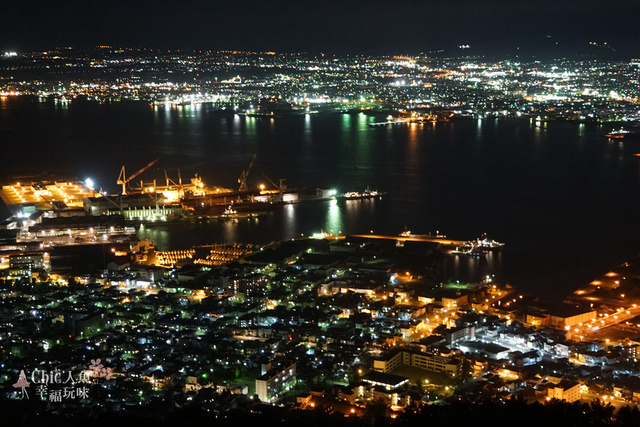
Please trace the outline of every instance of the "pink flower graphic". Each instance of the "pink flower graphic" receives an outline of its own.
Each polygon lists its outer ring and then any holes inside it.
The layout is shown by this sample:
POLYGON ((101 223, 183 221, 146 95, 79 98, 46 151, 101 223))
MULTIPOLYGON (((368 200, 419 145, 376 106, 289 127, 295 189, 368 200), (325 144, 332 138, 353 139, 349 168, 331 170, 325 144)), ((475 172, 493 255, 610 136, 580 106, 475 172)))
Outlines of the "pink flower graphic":
POLYGON ((97 359, 93 359, 91 360, 91 364, 89 368, 90 369, 97 373, 99 373, 103 367, 104 366, 100 363, 101 361, 101 359, 99 358, 97 359))
POLYGON ((111 367, 109 367, 104 369, 104 375, 106 379, 106 380, 110 380, 112 376, 113 372, 111 367))
POLYGON ((101 359, 92 359, 89 369, 93 371, 97 377, 106 378, 108 381, 112 376, 113 372, 111 367, 106 367, 101 363, 101 359))

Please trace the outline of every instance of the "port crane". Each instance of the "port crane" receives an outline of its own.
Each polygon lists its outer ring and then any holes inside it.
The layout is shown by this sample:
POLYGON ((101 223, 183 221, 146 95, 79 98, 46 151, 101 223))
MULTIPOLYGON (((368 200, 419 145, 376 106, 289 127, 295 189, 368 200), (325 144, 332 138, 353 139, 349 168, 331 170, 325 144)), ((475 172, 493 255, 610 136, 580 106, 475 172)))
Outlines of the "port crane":
POLYGON ((246 182, 250 172, 252 168, 258 153, 256 152, 253 157, 247 169, 242 171, 240 178, 239 177, 238 182, 240 185, 238 192, 244 192, 249 191, 249 189, 246 182))
POLYGON ((168 188, 170 185, 170 184, 181 189, 182 189, 182 181, 180 171, 178 168, 178 183, 174 182, 168 175, 166 169, 164 171, 165 175, 166 185, 168 188))
POLYGON ((286 184, 284 184, 285 179, 280 179, 278 184, 277 184, 266 175, 263 172, 263 177, 269 181, 278 191, 278 201, 282 201, 284 192, 287 188, 286 184))
MULTIPOLYGON (((166 187, 170 189, 170 184, 171 185, 177 189, 180 198, 184 198, 185 190, 183 185, 182 180, 180 169, 178 169, 178 181, 177 183, 170 178, 169 177, 166 170, 165 168, 165 173, 166 187)), ((198 176, 196 173, 196 178, 198 178, 198 176)))
POLYGON ((126 195, 126 187, 129 182, 133 179, 145 171, 153 165, 159 160, 157 158, 139 170, 132 175, 127 178, 125 171, 125 166, 123 165, 120 172, 117 182, 117 184, 122 185, 122 195, 126 195))

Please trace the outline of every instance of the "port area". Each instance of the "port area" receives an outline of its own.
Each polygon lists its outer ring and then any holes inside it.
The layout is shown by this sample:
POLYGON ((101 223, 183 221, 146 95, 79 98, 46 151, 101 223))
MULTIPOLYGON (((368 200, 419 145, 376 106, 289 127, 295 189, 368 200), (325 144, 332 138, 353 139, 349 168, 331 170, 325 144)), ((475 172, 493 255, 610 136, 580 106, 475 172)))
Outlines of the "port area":
POLYGON ((23 206, 28 206, 31 211, 56 209, 61 210, 83 207, 83 199, 87 197, 93 196, 93 190, 87 187, 85 183, 77 180, 62 179, 58 177, 29 176, 22 180, 7 184, 3 184, 0 188, 0 197, 7 207, 15 214, 21 211, 23 206))
POLYGON ((369 127, 375 127, 393 125, 421 124, 430 123, 447 122, 455 116, 452 114, 421 115, 414 112, 409 115, 406 114, 400 117, 395 117, 392 115, 387 116, 386 121, 369 123, 369 127))
POLYGON ((131 180, 156 163, 156 159, 126 178, 124 166, 116 183, 122 185, 122 194, 111 194, 93 189, 93 184, 90 179, 83 181, 61 174, 39 173, 1 178, 0 183, 0 197, 17 221, 26 218, 37 224, 44 212, 51 212, 50 217, 97 217, 120 216, 128 223, 149 223, 175 221, 224 220, 251 219, 263 216, 280 205, 332 200, 354 200, 380 198, 386 193, 374 190, 340 192, 336 190, 317 187, 297 188, 288 188, 282 178, 277 183, 265 177, 273 187, 268 188, 264 183, 252 190, 246 183, 249 169, 242 174, 240 180, 241 184, 238 190, 206 185, 197 174, 189 181, 184 182, 180 176, 174 181, 165 173, 166 185, 159 185, 155 180, 147 183, 143 181, 135 188, 130 185, 131 180))
POLYGON ((640 335, 640 257, 636 257, 610 270, 599 278, 576 290, 571 294, 567 296, 565 302, 570 304, 591 307, 598 314, 587 321, 565 328, 569 333, 583 341, 599 341, 611 345, 623 344, 625 346, 630 346, 629 337, 636 337, 640 335))
POLYGON ((341 193, 333 189, 307 188, 305 189, 291 189, 283 191, 238 192, 226 194, 205 195, 198 197, 185 198, 181 202, 185 218, 192 221, 214 219, 250 219, 259 217, 280 206, 294 204, 335 200, 347 200, 380 199, 387 193, 366 189, 361 192, 353 191, 341 193))
POLYGON ((252 219, 263 215, 280 205, 315 201, 381 198, 385 193, 374 190, 340 192, 336 190, 317 187, 289 188, 281 178, 276 182, 264 175, 265 183, 254 187, 248 185, 247 180, 256 157, 256 153, 247 169, 243 170, 238 181, 240 185, 237 190, 207 185, 198 174, 189 180, 184 180, 180 174, 172 179, 165 170, 165 181, 162 185, 155 180, 148 182, 140 181, 136 187, 131 181, 157 163, 157 158, 135 172, 127 174, 124 164, 115 183, 122 186, 121 194, 110 194, 93 188, 94 184, 90 179, 81 181, 69 174, 42 172, 0 177, 0 197, 17 221, 26 217, 37 223, 44 212, 53 212, 54 217, 74 217, 87 216, 92 217, 121 216, 129 223, 149 223, 187 220, 192 221, 205 220, 252 219))
POLYGON ((243 191, 197 195, 188 195, 175 202, 171 202, 160 193, 137 193, 124 196, 107 196, 100 198, 88 199, 85 208, 93 214, 104 213, 122 213, 127 221, 142 222, 160 222, 174 220, 186 220, 190 221, 209 220, 251 219, 266 215, 269 212, 283 205, 334 200, 347 200, 380 199, 387 193, 366 189, 361 192, 353 191, 341 193, 334 189, 326 189, 314 187, 299 189, 247 191, 243 191), (122 198, 128 198, 123 204, 122 198), (127 206, 119 210, 119 206, 127 206))
POLYGON ((197 174, 190 184, 160 186, 153 184, 130 190, 123 194, 110 195, 92 189, 90 183, 72 179, 65 179, 36 176, 23 177, 20 181, 15 179, 0 186, 0 197, 13 216, 7 220, 7 227, 15 229, 23 218, 34 225, 41 223, 41 218, 56 217, 58 222, 65 222, 64 217, 73 225, 56 224, 55 229, 73 229, 79 217, 103 218, 91 227, 98 229, 106 217, 116 218, 121 217, 129 224, 174 222, 182 221, 235 220, 259 218, 282 205, 333 200, 351 201, 382 198, 386 193, 375 190, 353 191, 342 193, 334 189, 312 188, 293 189, 282 186, 276 190, 234 191, 217 187, 206 187, 197 174))
MULTIPOLYGON (((214 201, 209 200, 208 205, 202 200, 207 200, 206 196, 198 200, 201 206, 196 206, 192 209, 185 209, 185 219, 192 221, 219 220, 253 219, 265 216, 268 212, 281 206, 295 204, 335 200, 354 201, 368 199, 380 199, 388 193, 367 189, 362 192, 351 191, 344 193, 338 193, 334 190, 312 189, 280 194, 263 192, 257 195, 244 195, 245 199, 239 198, 235 201, 233 196, 225 196, 223 201, 218 200, 214 201)), ((186 203, 193 204, 193 200, 186 201, 186 203)))

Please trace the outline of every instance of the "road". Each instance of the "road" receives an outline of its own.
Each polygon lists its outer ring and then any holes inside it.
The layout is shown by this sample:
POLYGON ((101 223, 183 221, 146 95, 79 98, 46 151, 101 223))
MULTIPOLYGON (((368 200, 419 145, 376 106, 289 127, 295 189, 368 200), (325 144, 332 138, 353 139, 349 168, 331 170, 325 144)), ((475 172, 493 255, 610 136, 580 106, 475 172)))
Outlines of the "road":
MULTIPOLYGON (((640 315, 640 306, 630 307, 625 309, 620 307, 617 312, 602 316, 598 316, 595 321, 573 328, 572 333, 575 336, 579 336, 583 340, 610 340, 612 345, 616 340, 611 338, 613 338, 614 331, 612 329, 613 326, 622 324, 626 326, 625 322, 635 317, 640 315)), ((637 335, 640 331, 637 325, 629 325, 628 336, 637 335)), ((619 335, 620 331, 616 331, 615 335, 619 335)))

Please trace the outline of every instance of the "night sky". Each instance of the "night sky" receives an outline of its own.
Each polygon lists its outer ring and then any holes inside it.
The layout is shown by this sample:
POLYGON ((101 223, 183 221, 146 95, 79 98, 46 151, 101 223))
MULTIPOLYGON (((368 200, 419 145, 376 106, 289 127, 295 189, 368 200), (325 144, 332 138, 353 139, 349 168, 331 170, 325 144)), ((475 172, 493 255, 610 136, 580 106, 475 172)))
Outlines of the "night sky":
POLYGON ((576 49, 615 50, 619 55, 640 56, 640 1, 636 0, 389 0, 356 0, 334 1, 303 0, 155 1, 140 0, 120 1, 73 0, 69 1, 12 1, 3 3, 0 30, 0 49, 21 51, 47 49, 59 46, 90 47, 98 45, 125 47, 139 46, 165 49, 250 50, 254 51, 354 53, 373 54, 414 54, 469 44, 471 52, 506 53, 554 50, 576 53, 576 49), (587 47, 590 40, 608 46, 600 48, 587 47))

